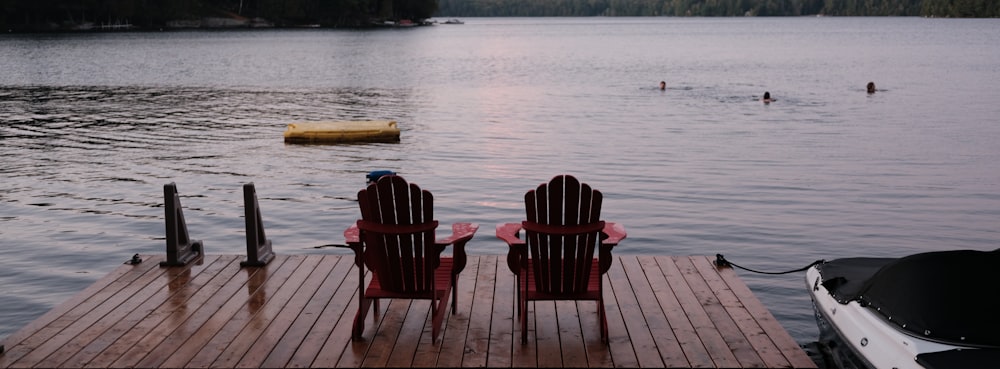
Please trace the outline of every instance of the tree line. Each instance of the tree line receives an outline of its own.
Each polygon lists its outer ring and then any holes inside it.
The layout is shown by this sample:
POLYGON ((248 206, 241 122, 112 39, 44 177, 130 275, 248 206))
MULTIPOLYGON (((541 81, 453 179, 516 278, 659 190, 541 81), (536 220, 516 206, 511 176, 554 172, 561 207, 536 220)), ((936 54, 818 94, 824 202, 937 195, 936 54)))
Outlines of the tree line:
POLYGON ((454 17, 485 16, 499 17, 508 16, 719 16, 792 16, 815 15, 842 16, 913 16, 936 17, 1000 17, 1000 1, 994 0, 439 0, 439 14, 454 17))
POLYGON ((80 29, 93 25, 121 24, 126 23, 138 29, 160 29, 174 25, 197 25, 199 21, 206 19, 226 19, 232 22, 218 24, 233 26, 245 26, 262 25, 284 27, 312 25, 331 27, 362 27, 381 23, 387 20, 424 19, 432 17, 438 6, 438 0, 0 0, 0 25, 1 29, 34 31, 80 29))
POLYGON ((568 16, 800 16, 805 15, 860 16, 989 17, 1000 17, 1000 1, 994 0, 0 0, 0 29, 23 31, 86 29, 88 25, 126 24, 139 29, 160 29, 174 25, 194 24, 203 19, 228 19, 234 21, 228 25, 292 27, 305 25, 327 27, 361 27, 382 24, 386 21, 412 20, 417 22, 434 17, 568 16))

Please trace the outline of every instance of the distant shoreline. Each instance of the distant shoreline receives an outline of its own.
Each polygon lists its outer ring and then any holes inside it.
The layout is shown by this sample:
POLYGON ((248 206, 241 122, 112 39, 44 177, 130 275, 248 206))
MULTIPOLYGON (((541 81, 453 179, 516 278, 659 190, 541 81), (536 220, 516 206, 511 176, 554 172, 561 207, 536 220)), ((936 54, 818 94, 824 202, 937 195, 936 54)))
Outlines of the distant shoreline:
POLYGON ((271 21, 261 18, 245 19, 223 18, 204 18, 199 20, 180 20, 170 21, 161 26, 139 26, 126 21, 107 23, 81 22, 75 23, 65 22, 61 24, 48 23, 7 27, 6 33, 81 33, 104 32, 151 32, 201 30, 244 30, 267 29, 365 29, 388 28, 402 28, 435 25, 436 21, 421 20, 417 21, 403 20, 372 20, 365 24, 353 25, 325 25, 313 23, 306 24, 276 25, 271 21))

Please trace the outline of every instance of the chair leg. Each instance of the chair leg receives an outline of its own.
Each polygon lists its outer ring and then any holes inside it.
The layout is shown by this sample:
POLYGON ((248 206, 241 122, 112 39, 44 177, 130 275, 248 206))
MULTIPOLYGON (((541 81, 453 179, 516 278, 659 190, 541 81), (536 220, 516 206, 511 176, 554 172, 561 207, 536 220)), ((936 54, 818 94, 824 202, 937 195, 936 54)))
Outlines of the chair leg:
POLYGON ((516 313, 520 315, 520 307, 521 309, 520 302, 521 292, 520 277, 519 275, 515 275, 515 301, 517 301, 516 313))
POLYGON ((445 315, 445 311, 448 306, 449 293, 442 294, 443 298, 439 300, 433 299, 431 300, 432 322, 432 344, 437 344, 438 336, 441 330, 441 326, 445 315))
POLYGON ((365 272, 363 267, 359 266, 358 269, 359 274, 358 287, 358 309, 352 329, 352 340, 357 341, 362 340, 362 336, 364 329, 364 320, 365 320, 370 302, 365 296, 365 272))
MULTIPOLYGON (((359 308, 355 318, 352 330, 352 340, 357 341, 363 340, 364 325, 367 314, 372 301, 362 295, 363 296, 359 296, 359 308)), ((377 299, 375 303, 377 304, 377 299)))
POLYGON ((458 276, 453 274, 452 279, 452 283, 451 287, 452 291, 452 315, 456 314, 457 308, 457 290, 458 276))
POLYGON ((522 345, 526 344, 528 343, 527 330, 527 318, 528 320, 527 302, 523 294, 522 294, 518 304, 520 310, 519 314, 521 329, 521 341, 522 345))
POLYGON ((609 332, 606 314, 606 311, 604 305, 603 300, 598 300, 598 311, 600 327, 600 335, 602 343, 606 345, 609 344, 609 332))

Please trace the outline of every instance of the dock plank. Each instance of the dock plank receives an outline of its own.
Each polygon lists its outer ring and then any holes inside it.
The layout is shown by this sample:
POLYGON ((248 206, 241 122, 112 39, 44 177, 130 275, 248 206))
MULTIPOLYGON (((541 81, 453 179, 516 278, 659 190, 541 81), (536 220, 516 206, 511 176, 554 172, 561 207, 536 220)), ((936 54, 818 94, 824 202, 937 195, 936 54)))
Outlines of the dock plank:
POLYGON ((663 364, 668 367, 688 365, 678 340, 673 331, 654 290, 654 283, 666 283, 658 267, 654 265, 643 265, 637 257, 631 256, 624 256, 620 258, 623 267, 629 275, 643 276, 646 281, 631 279, 632 284, 640 309, 643 313, 655 345, 658 349, 658 353, 663 364))
POLYGON ((141 331, 129 332, 103 351, 99 356, 90 362, 87 366, 100 368, 109 366, 111 362, 125 354, 131 347, 161 347, 165 349, 152 350, 138 362, 137 367, 156 367, 162 364, 173 352, 168 348, 176 348, 210 316, 210 312, 214 312, 227 300, 240 289, 241 285, 231 282, 239 270, 236 266, 241 259, 237 257, 231 257, 228 262, 227 269, 218 273, 208 285, 200 290, 196 296, 191 299, 188 306, 199 306, 195 309, 180 308, 175 310, 169 318, 165 319, 156 327, 144 335, 141 331))
POLYGON ((600 341, 600 332, 588 328, 591 327, 598 327, 598 318, 596 306, 592 301, 577 301, 576 305, 580 314, 579 316, 582 336, 585 348, 587 363, 586 367, 613 367, 615 363, 612 359, 611 351, 609 350, 609 346, 600 341))
MULTIPOLYGON (((388 305, 388 311, 381 316, 380 322, 370 326, 377 329, 373 336, 365 336, 371 337, 369 347, 362 363, 361 367, 388 367, 389 357, 398 337, 410 305, 414 301, 405 299, 391 299, 382 301, 388 305)), ((371 331, 370 327, 366 332, 371 331)))
POLYGON ((808 356, 759 300, 753 295, 748 286, 739 279, 732 268, 726 268, 721 270, 719 274, 761 328, 764 335, 773 342, 781 354, 789 362, 791 367, 801 368, 806 367, 815 367, 816 363, 808 356))
MULTIPOLYGON (((286 333, 295 334, 305 330, 289 330, 292 325, 303 313, 306 307, 316 294, 319 287, 337 263, 321 263, 322 258, 309 258, 296 270, 296 275, 305 276, 300 279, 290 279, 281 291, 289 291, 297 287, 284 306, 279 308, 275 306, 276 313, 267 326, 252 344, 249 349, 239 360, 235 367, 245 368, 267 367, 262 364, 271 353, 273 348, 280 342, 285 340, 294 341, 294 337, 286 336, 286 333)), ((274 300, 281 299, 277 295, 274 300)), ((249 335, 241 335, 242 338, 249 335)), ((223 367, 227 363, 222 363, 223 367)))
MULTIPOLYGON (((746 349, 753 353, 757 360, 753 361, 752 365, 758 367, 781 367, 790 366, 789 362, 782 356, 772 341, 765 335, 763 330, 743 304, 718 273, 712 262, 706 259, 692 259, 692 262, 712 291, 723 309, 737 327, 735 329, 738 333, 743 335, 746 342, 750 346, 746 349)), ((749 366, 746 362, 743 366, 749 366)))
POLYGON ((622 260, 632 260, 632 257, 622 257, 617 264, 612 267, 608 273, 614 289, 614 293, 626 327, 629 341, 633 348, 638 367, 663 367, 664 363, 661 359, 655 342, 646 319, 645 313, 641 308, 635 286, 647 283, 643 277, 639 280, 630 280, 624 267, 625 264, 632 264, 622 260))
MULTIPOLYGON (((24 366, 32 366, 40 360, 57 350, 61 342, 49 343, 54 340, 63 341, 84 327, 78 323, 96 320, 95 314, 100 314, 124 300, 131 293, 135 293, 150 280, 154 279, 162 275, 163 271, 151 267, 128 268, 134 272, 125 274, 118 279, 90 295, 76 305, 55 309, 63 312, 35 330, 25 334, 24 338, 15 344, 4 344, 8 349, 0 358, 0 362, 9 361, 6 365, 13 367, 24 366), (77 331, 71 331, 75 325, 77 331), (62 340, 56 335, 62 334, 62 340)), ((18 337, 19 332, 13 336, 18 337)))
MULTIPOLYGON (((560 300, 555 302, 556 321, 558 326, 559 341, 563 367, 588 367, 586 348, 581 327, 581 314, 575 301, 560 300)), ((596 307, 592 312, 587 312, 596 315, 596 307)))
POLYGON ((117 268, 110 273, 99 279, 83 290, 75 294, 66 301, 55 307, 5 339, 5 351, 0 357, 0 366, 7 367, 32 350, 32 346, 26 340, 37 334, 45 327, 57 319, 64 316, 74 309, 83 309, 89 300, 92 304, 97 302, 101 291, 115 289, 111 286, 120 283, 130 275, 139 275, 153 270, 154 262, 147 261, 132 268, 117 268))
MULTIPOLYGON (((351 338, 353 324, 359 305, 358 295, 359 285, 359 279, 363 279, 366 284, 371 278, 370 273, 366 276, 361 276, 356 267, 352 267, 336 295, 334 300, 324 309, 323 316, 331 322, 333 326, 329 332, 321 326, 315 328, 308 335, 316 340, 323 340, 322 346, 316 354, 312 362, 305 367, 359 367, 364 358, 364 353, 367 349, 367 341, 353 344, 351 338), (341 299, 350 299, 341 304, 336 304, 341 299)), ((293 359, 293 363, 297 362, 294 358, 308 358, 309 353, 302 354, 298 353, 293 359)), ((385 304, 380 304, 380 308, 385 308, 385 304)), ((306 363, 301 361, 296 366, 306 363)), ((372 321, 372 316, 367 319, 372 321)))
POLYGON ((701 299, 702 287, 697 273, 690 264, 689 258, 672 257, 674 262, 684 282, 675 284, 682 291, 681 295, 685 297, 680 302, 702 342, 706 347, 716 366, 721 367, 739 367, 739 363, 729 344, 712 319, 711 313, 705 309, 711 309, 710 300, 703 303, 701 299))
POLYGON ((332 256, 324 256, 324 263, 333 266, 329 269, 318 269, 315 277, 323 282, 313 293, 302 310, 288 328, 280 340, 277 340, 260 366, 265 368, 284 367, 290 362, 299 349, 304 349, 308 347, 316 347, 315 342, 309 345, 305 344, 309 332, 318 324, 326 324, 326 322, 320 319, 326 305, 330 304, 336 293, 343 282, 352 265, 349 259, 332 256))
MULTIPOLYGON (((131 330, 151 309, 150 305, 157 304, 169 294, 165 285, 157 288, 139 288, 135 295, 123 300, 113 306, 107 303, 101 306, 86 318, 78 321, 52 338, 47 344, 59 345, 51 353, 35 365, 43 367, 58 367, 92 342, 99 342, 104 333, 118 327, 117 322, 127 330, 131 330), (89 322, 89 326, 85 327, 76 323, 89 322)), ((169 276, 182 279, 179 283, 190 283, 191 268, 183 271, 169 276)), ((34 355, 46 351, 38 350, 32 353, 34 355)), ((173 285, 174 281, 170 281, 168 285, 173 285)))
POLYGON ((409 302, 408 310, 405 313, 398 335, 392 343, 392 346, 388 348, 389 354, 385 367, 412 367, 414 356, 421 342, 421 337, 425 337, 430 334, 430 327, 425 331, 425 323, 429 323, 428 319, 431 310, 430 305, 430 300, 413 300, 409 302))
POLYGON ((496 258, 492 256, 478 258, 480 262, 477 268, 477 274, 475 281, 474 297, 472 301, 472 309, 469 315, 467 332, 462 358, 462 367, 484 367, 487 362, 487 355, 489 351, 491 322, 492 311, 494 306, 496 278, 496 258), (484 271, 478 274, 478 269, 484 271))
POLYGON ((493 255, 483 272, 496 273, 493 309, 490 321, 490 332, 489 345, 486 367, 510 367, 512 363, 512 353, 514 341, 515 324, 516 320, 515 311, 516 300, 515 295, 515 279, 506 263, 506 258, 493 255))
MULTIPOLYGON (((77 339, 83 339, 85 346, 75 355, 62 362, 56 363, 39 363, 44 366, 55 367, 78 367, 87 365, 99 355, 118 342, 126 342, 135 343, 139 334, 134 332, 150 332, 146 335, 156 335, 156 328, 167 329, 178 326, 176 311, 184 312, 186 304, 199 305, 216 293, 225 281, 218 277, 237 260, 233 255, 206 259, 209 265, 190 277, 186 284, 179 279, 173 288, 162 288, 151 298, 134 308, 129 305, 122 305, 129 313, 123 317, 107 315, 106 319, 112 326, 108 330, 93 338, 81 335, 77 339)), ((191 268, 192 274, 197 269, 191 268)), ((59 351, 70 351, 64 348, 59 351)), ((92 327, 90 331, 98 331, 92 327)), ((56 357, 50 356, 50 360, 56 357)))
MULTIPOLYGON (((108 364, 104 364, 105 360, 91 362, 99 367, 109 367, 116 362, 118 366, 125 366, 139 360, 139 366, 148 367, 162 366, 171 367, 178 367, 187 363, 224 323, 245 300, 242 293, 248 282, 260 284, 264 282, 250 282, 256 279, 266 278, 266 271, 255 269, 242 270, 234 267, 227 275, 227 284, 202 305, 189 310, 194 310, 190 317, 174 327, 167 326, 162 329, 166 336, 161 338, 161 331, 155 331, 136 341, 120 340, 116 345, 120 343, 127 351, 123 354, 107 350, 101 355, 106 357, 108 364), (144 358, 138 355, 146 353, 144 358)), ((280 260, 273 265, 280 265, 280 260)))
POLYGON ((529 320, 529 328, 534 322, 534 327, 533 334, 529 329, 528 344, 536 347, 537 353, 537 367, 545 368, 546 367, 553 368, 564 367, 562 360, 560 345, 559 328, 556 320, 555 301, 529 301, 527 305, 533 319, 529 320))
POLYGON ((689 288, 680 273, 672 257, 657 257, 644 262, 650 265, 650 274, 651 282, 655 282, 657 299, 664 308, 664 312, 676 337, 677 337, 684 356, 687 360, 691 367, 715 367, 708 349, 698 336, 698 333, 680 302, 686 294, 690 294, 689 288), (654 268, 659 268, 660 274, 655 273, 654 268))
POLYGON ((515 297, 515 282, 503 255, 472 255, 460 277, 455 310, 449 303, 439 342, 431 342, 430 307, 426 300, 385 299, 367 317, 362 341, 351 341, 351 328, 358 305, 359 278, 370 282, 371 274, 360 275, 351 255, 279 255, 264 267, 240 267, 238 255, 207 255, 201 262, 182 267, 159 267, 160 256, 146 256, 141 264, 121 266, 1 342, 0 368, 27 367, 197 368, 218 367, 606 367, 817 367, 730 268, 717 268, 708 256, 617 256, 604 282, 610 343, 600 343, 597 304, 591 301, 539 301, 529 304, 528 344, 521 344, 515 297))
MULTIPOLYGON (((320 311, 314 322, 310 324, 301 342, 296 344, 282 340, 272 355, 264 364, 264 367, 282 367, 303 368, 312 366, 329 337, 340 337, 332 333, 347 309, 352 303, 356 304, 357 282, 357 274, 354 270, 354 258, 328 255, 325 259, 338 262, 336 268, 331 272, 326 281, 321 287, 322 297, 314 298, 309 304, 315 303, 320 311), (280 360, 275 353, 283 345, 289 346, 287 350, 295 350, 287 360, 280 360)), ((328 362, 319 365, 329 368, 328 362)), ((283 347, 280 352, 286 351, 283 347)))
POLYGON ((470 257, 464 270, 460 273, 457 288, 457 295, 455 303, 457 307, 457 313, 453 314, 449 311, 442 325, 443 339, 436 348, 428 348, 426 343, 422 343, 422 348, 435 350, 437 354, 421 353, 420 366, 426 364, 439 367, 462 367, 462 359, 465 347, 475 295, 477 278, 481 261, 470 257), (445 345, 444 342, 461 342, 461 345, 445 345))
POLYGON ((678 266, 685 275, 696 297, 700 301, 707 316, 732 353, 732 357, 726 357, 727 360, 736 359, 736 364, 725 363, 726 366, 741 367, 763 367, 763 362, 747 341, 744 335, 738 328, 733 318, 729 315, 716 294, 724 292, 729 290, 713 291, 689 257, 677 260, 678 266))
MULTIPOLYGON (((618 297, 619 292, 615 291, 609 278, 604 278, 603 283, 603 287, 607 318, 609 327, 608 338, 609 341, 607 350, 613 361, 615 367, 639 367, 639 363, 627 329, 624 321, 624 317, 621 309, 619 308, 618 297)), ((593 320, 595 329, 598 322, 596 315, 593 320)), ((621 266, 612 265, 611 271, 621 266)))
MULTIPOLYGON (((275 284, 280 284, 286 280, 298 266, 303 256, 278 256, 273 261, 282 260, 271 273, 270 265, 254 273, 254 278, 248 280, 246 298, 240 299, 238 294, 227 305, 227 315, 219 317, 218 323, 223 323, 211 335, 212 330, 202 331, 211 337, 183 367, 190 368, 207 368, 220 359, 225 360, 226 356, 231 355, 230 345, 244 329, 249 324, 262 324, 262 320, 254 320, 257 315, 269 300, 267 296, 273 296, 278 288, 275 284)), ((124 362, 125 367, 130 365, 124 362)))
POLYGON ((298 259, 294 257, 285 264, 290 267, 295 263, 294 268, 288 275, 284 282, 280 284, 268 284, 269 288, 265 288, 265 295, 259 296, 265 299, 258 307, 248 305, 249 316, 242 328, 229 340, 229 344, 210 365, 210 367, 223 367, 228 368, 237 367, 241 359, 246 356, 254 343, 264 337, 265 333, 280 315, 278 314, 290 300, 292 295, 311 273, 314 266, 319 263, 319 258, 298 259))

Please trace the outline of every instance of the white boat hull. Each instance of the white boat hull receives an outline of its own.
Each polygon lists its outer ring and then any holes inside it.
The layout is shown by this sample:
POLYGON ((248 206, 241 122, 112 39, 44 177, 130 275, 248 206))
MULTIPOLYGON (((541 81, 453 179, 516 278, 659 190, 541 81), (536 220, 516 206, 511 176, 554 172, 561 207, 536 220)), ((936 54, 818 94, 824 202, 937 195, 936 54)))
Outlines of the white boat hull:
POLYGON ((806 273, 807 286, 817 311, 829 324, 850 348, 854 354, 872 368, 925 369, 916 360, 917 354, 950 350, 960 347, 920 339, 902 332, 887 324, 884 319, 868 308, 863 307, 856 301, 851 301, 847 304, 841 304, 824 288, 819 270, 815 266, 808 269, 806 273))

